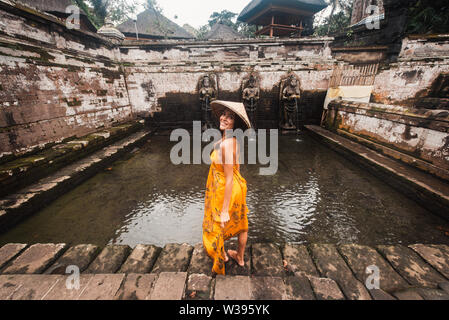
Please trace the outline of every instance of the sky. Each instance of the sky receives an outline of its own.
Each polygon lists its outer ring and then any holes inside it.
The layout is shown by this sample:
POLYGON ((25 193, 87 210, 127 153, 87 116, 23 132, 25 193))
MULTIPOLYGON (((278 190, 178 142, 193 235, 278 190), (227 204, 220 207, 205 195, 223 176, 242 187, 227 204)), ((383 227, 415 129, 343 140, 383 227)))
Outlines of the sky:
MULTIPOLYGON (((251 2, 251 0, 157 0, 158 5, 162 10, 162 14, 174 22, 181 26, 188 24, 197 29, 207 24, 210 17, 214 12, 220 12, 224 10, 227 10, 237 14, 238 16, 245 6, 251 2)), ((330 13, 330 6, 318 14, 319 21, 321 20, 330 13)), ((140 0, 141 4, 145 2, 145 0, 140 0)), ((143 11, 143 5, 142 8, 139 12, 143 11)))
POLYGON ((249 4, 250 0, 157 0, 158 5, 163 9, 162 14, 182 27, 186 23, 197 29, 202 26, 208 23, 209 18, 213 12, 220 12, 223 10, 227 10, 239 14, 247 4, 249 4), (178 19, 174 19, 176 15, 178 19))

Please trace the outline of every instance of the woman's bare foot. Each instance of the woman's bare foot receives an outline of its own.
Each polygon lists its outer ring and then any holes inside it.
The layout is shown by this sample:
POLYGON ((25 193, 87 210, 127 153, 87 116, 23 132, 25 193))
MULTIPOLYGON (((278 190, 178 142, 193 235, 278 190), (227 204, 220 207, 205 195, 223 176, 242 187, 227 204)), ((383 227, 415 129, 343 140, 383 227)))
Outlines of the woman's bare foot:
POLYGON ((237 251, 233 250, 227 250, 229 256, 236 261, 239 266, 244 267, 245 263, 243 259, 240 259, 240 257, 238 257, 238 255, 237 251))

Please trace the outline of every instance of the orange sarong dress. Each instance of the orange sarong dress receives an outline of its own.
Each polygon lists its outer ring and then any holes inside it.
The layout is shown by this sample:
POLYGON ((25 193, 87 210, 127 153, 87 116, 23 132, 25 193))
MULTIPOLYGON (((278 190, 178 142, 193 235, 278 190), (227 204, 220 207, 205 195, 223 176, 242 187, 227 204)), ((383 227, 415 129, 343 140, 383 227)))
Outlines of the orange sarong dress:
POLYGON ((213 260, 213 264, 212 271, 221 275, 225 275, 225 263, 224 258, 225 254, 224 247, 224 241, 229 239, 237 235, 242 232, 248 231, 248 221, 247 216, 248 210, 246 202, 247 184, 246 180, 242 177, 239 171, 239 164, 234 164, 233 171, 233 183, 232 194, 229 206, 229 212, 230 220, 222 229, 220 216, 224 199, 225 187, 226 182, 223 165, 219 162, 217 149, 211 153, 211 164, 207 180, 205 200, 205 213, 203 223, 203 244, 207 253, 213 260))

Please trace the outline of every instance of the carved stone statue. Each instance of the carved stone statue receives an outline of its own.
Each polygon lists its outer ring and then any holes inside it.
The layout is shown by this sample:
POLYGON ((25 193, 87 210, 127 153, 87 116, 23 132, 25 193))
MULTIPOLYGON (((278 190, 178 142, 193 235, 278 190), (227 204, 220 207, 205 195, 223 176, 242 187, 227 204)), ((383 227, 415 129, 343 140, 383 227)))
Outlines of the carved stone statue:
POLYGON ((199 95, 200 97, 202 114, 203 130, 214 127, 213 126, 211 114, 210 102, 214 101, 217 97, 215 89, 211 83, 211 79, 207 74, 200 80, 199 91, 199 95))
POLYGON ((258 102, 260 98, 260 91, 257 85, 257 81, 255 76, 252 73, 247 83, 247 87, 243 90, 242 99, 243 97, 243 103, 245 106, 248 116, 253 128, 256 129, 256 113, 258 102))
POLYGON ((281 128, 289 130, 290 129, 296 129, 299 121, 300 116, 299 100, 301 95, 298 81, 296 77, 292 74, 285 80, 281 84, 281 113, 280 118, 281 122, 280 124, 281 128))

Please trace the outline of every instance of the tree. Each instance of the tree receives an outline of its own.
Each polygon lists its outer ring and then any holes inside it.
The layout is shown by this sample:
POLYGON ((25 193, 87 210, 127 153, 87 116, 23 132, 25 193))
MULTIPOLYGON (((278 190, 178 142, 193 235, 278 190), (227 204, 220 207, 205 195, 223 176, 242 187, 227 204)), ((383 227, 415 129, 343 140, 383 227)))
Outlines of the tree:
POLYGON ((419 0, 414 3, 409 5, 409 15, 406 29, 407 33, 421 34, 432 33, 449 33, 449 5, 447 0, 419 0))
POLYGON ((237 14, 229 11, 228 10, 224 10, 219 13, 220 12, 213 12, 208 22, 210 27, 214 26, 217 23, 219 23, 227 25, 234 28, 236 31, 236 25, 233 21, 237 14))
POLYGON ((220 23, 229 26, 244 36, 249 37, 255 37, 255 32, 257 31, 257 27, 252 25, 247 24, 239 21, 234 22, 237 15, 236 13, 231 12, 227 10, 224 10, 220 12, 213 12, 209 19, 208 23, 209 24, 201 27, 200 26, 198 39, 204 39, 204 36, 209 32, 211 27, 215 25, 216 23, 220 23))
POLYGON ((88 17, 94 25, 98 28, 104 25, 106 17, 108 17, 114 23, 118 24, 127 20, 132 15, 136 12, 137 8, 136 0, 73 0, 79 7, 85 11, 88 17))
POLYGON ((316 26, 315 30, 314 35, 319 36, 324 36, 340 32, 349 26, 351 18, 354 0, 326 0, 331 8, 330 14, 320 23, 316 26))

